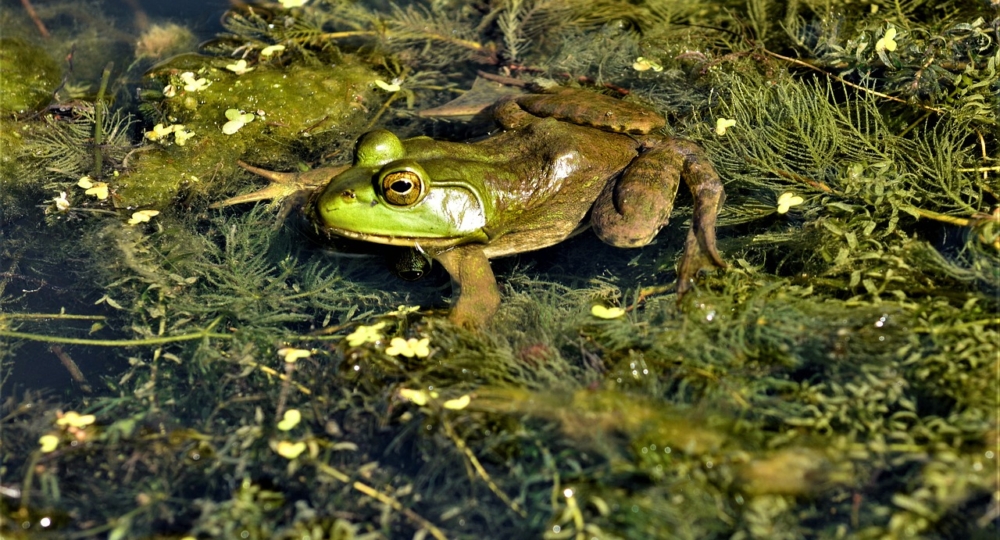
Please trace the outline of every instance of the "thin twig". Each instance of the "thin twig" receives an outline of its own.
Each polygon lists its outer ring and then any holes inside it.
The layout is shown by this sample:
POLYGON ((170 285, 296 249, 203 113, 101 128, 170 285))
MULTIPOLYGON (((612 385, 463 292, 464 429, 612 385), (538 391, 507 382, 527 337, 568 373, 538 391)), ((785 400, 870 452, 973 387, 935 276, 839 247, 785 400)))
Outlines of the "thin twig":
POLYGON ((43 38, 49 39, 50 35, 46 27, 38 15, 30 1, 31 0, 21 0, 22 5, 38 29, 43 38))
MULTIPOLYGON (((371 130, 381 116, 387 111, 389 107, 403 92, 401 91, 396 91, 390 95, 388 99, 385 101, 365 127, 363 131, 371 130)), ((402 80, 406 75, 408 68, 404 68, 398 79, 402 80)))
POLYGON ((283 381, 283 386, 282 390, 284 394, 287 384, 294 384, 300 392, 306 395, 311 395, 311 390, 303 385, 299 383, 291 381, 288 375, 280 373, 276 370, 268 366, 262 365, 254 362, 250 362, 249 365, 257 368, 269 375, 278 377, 279 379, 283 381))
POLYGON ((101 321, 106 320, 106 316, 88 315, 56 314, 32 313, 21 314, 17 313, 8 313, 6 314, 0 314, 0 320, 8 319, 9 320, 40 320, 44 319, 67 320, 92 320, 101 321))
POLYGON ((103 142, 103 101, 114 62, 109 62, 105 67, 102 76, 101 82, 96 99, 95 106, 94 148, 94 178, 102 178, 102 157, 101 146, 103 142))
POLYGON ((408 508, 404 507, 400 501, 392 496, 381 492, 359 481, 355 481, 353 484, 354 489, 379 501, 391 507, 422 527, 438 540, 447 540, 447 538, 441 530, 432 523, 415 512, 408 508))
POLYGON ((803 67, 819 72, 843 84, 877 96, 886 99, 913 106, 925 110, 935 112, 941 114, 945 114, 944 110, 927 106, 917 103, 910 102, 906 100, 876 91, 871 89, 848 81, 836 75, 830 73, 822 69, 800 60, 778 54, 763 48, 763 52, 767 54, 794 64, 803 67))
POLYGON ((69 373, 72 379, 78 383, 82 391, 86 393, 91 393, 92 389, 83 373, 73 359, 64 351, 60 345, 52 345, 49 349, 53 354, 57 356, 69 373))
POLYGON ((493 482, 490 476, 477 458, 457 434, 451 425, 446 419, 442 419, 442 425, 446 434, 463 453, 472 465, 476 472, 486 483, 489 488, 506 504, 515 512, 526 519, 527 515, 525 511, 493 482))
MULTIPOLYGON (((474 41, 451 37, 434 33, 422 33, 419 38, 450 43, 476 51, 484 50, 484 45, 474 41)), ((382 32, 370 31, 344 31, 340 32, 326 33, 315 36, 319 39, 332 40, 352 37, 369 36, 377 36, 382 32)), ((294 41, 303 42, 312 40, 312 37, 295 39, 294 41)))
POLYGON ((208 332, 199 332, 174 336, 167 336, 130 340, 101 340, 52 336, 29 333, 6 331, 0 331, 0 337, 4 337, 44 342, 65 344, 116 347, 127 347, 153 345, 195 340, 204 338, 227 339, 232 339, 234 335, 208 332))
POLYGON ((776 169, 770 169, 771 172, 784 178, 800 182, 827 193, 835 193, 835 191, 824 183, 820 181, 813 180, 798 174, 787 171, 784 171, 776 169))
POLYGON ((920 217, 964 227, 969 225, 971 223, 971 219, 952 216, 914 207, 910 207, 906 209, 919 215, 920 217))

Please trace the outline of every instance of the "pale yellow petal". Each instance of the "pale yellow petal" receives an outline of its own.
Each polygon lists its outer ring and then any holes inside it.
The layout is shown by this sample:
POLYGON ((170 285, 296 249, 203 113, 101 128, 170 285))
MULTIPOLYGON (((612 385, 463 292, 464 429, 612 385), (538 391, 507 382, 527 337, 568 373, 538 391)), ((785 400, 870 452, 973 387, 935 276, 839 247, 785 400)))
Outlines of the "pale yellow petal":
POLYGON ((599 304, 592 306, 591 311, 593 316, 603 319, 613 319, 622 317, 626 313, 624 309, 617 307, 608 307, 599 304))
POLYGON ((301 422, 301 412, 296 409, 290 409, 284 412, 283 419, 277 424, 277 428, 282 431, 289 431, 301 422))
POLYGON ((442 405, 444 408, 454 410, 460 410, 466 408, 470 404, 471 400, 470 396, 466 394, 458 398, 450 400, 445 401, 442 405))
POLYGON ((402 398, 412 402, 420 406, 427 405, 429 398, 426 392, 422 390, 413 390, 404 388, 398 389, 398 395, 402 398))
POLYGON ((49 453, 53 451, 57 448, 60 441, 59 437, 55 435, 49 434, 48 435, 44 435, 39 439, 40 449, 41 453, 49 453))
POLYGON ((297 458, 307 447, 306 443, 300 442, 283 441, 285 440, 277 442, 276 452, 283 457, 291 460, 297 458))

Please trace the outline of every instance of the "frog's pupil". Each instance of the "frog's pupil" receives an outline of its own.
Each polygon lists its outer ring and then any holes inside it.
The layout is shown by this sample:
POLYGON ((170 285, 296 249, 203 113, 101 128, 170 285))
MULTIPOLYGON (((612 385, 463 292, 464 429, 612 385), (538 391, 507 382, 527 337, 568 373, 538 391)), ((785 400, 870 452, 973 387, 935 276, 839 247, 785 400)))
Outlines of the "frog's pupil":
POLYGON ((407 180, 398 180, 393 182, 390 186, 391 190, 401 194, 405 194, 412 189, 412 183, 407 180))

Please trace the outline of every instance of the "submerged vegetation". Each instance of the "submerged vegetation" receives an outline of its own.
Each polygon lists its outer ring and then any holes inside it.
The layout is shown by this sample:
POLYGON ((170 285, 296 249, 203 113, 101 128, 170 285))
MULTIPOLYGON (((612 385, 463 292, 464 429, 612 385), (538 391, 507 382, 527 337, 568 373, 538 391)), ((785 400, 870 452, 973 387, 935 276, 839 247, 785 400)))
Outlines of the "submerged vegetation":
POLYGON ((866 2, 835 1, 511 0, 399 3, 319 0, 241 7, 223 16, 224 32, 194 50, 192 33, 181 26, 135 21, 135 33, 113 32, 99 11, 52 3, 31 14, 3 0, 1 66, 49 66, 35 77, 0 77, 0 532, 4 537, 381 538, 640 538, 994 538, 1000 531, 1000 126, 1000 6, 985 0, 866 2), (678 303, 671 285, 691 209, 683 197, 657 244, 635 251, 616 250, 586 234, 538 253, 493 262, 504 295, 501 310, 485 333, 455 328, 442 315, 449 288, 443 272, 412 284, 398 280, 380 258, 329 252, 296 221, 267 207, 212 209, 208 205, 254 188, 238 159, 272 169, 299 170, 346 161, 356 137, 371 128, 461 140, 483 129, 417 116, 469 90, 479 72, 506 80, 583 86, 655 107, 670 119, 670 133, 703 145, 727 185, 719 245, 731 268, 701 278, 696 289, 678 303))

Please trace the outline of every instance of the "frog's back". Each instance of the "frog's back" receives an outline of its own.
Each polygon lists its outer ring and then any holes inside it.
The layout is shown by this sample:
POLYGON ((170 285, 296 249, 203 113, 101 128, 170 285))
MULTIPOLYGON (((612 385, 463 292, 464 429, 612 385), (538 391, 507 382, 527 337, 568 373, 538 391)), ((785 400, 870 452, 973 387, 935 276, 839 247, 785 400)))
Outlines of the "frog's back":
POLYGON ((497 210, 485 230, 491 240, 485 251, 490 258, 539 249, 560 242, 581 228, 592 205, 607 183, 615 178, 638 154, 638 144, 630 137, 546 118, 541 118, 518 130, 511 130, 474 145, 490 146, 484 153, 490 154, 494 165, 509 173, 488 179, 490 194, 497 210))

